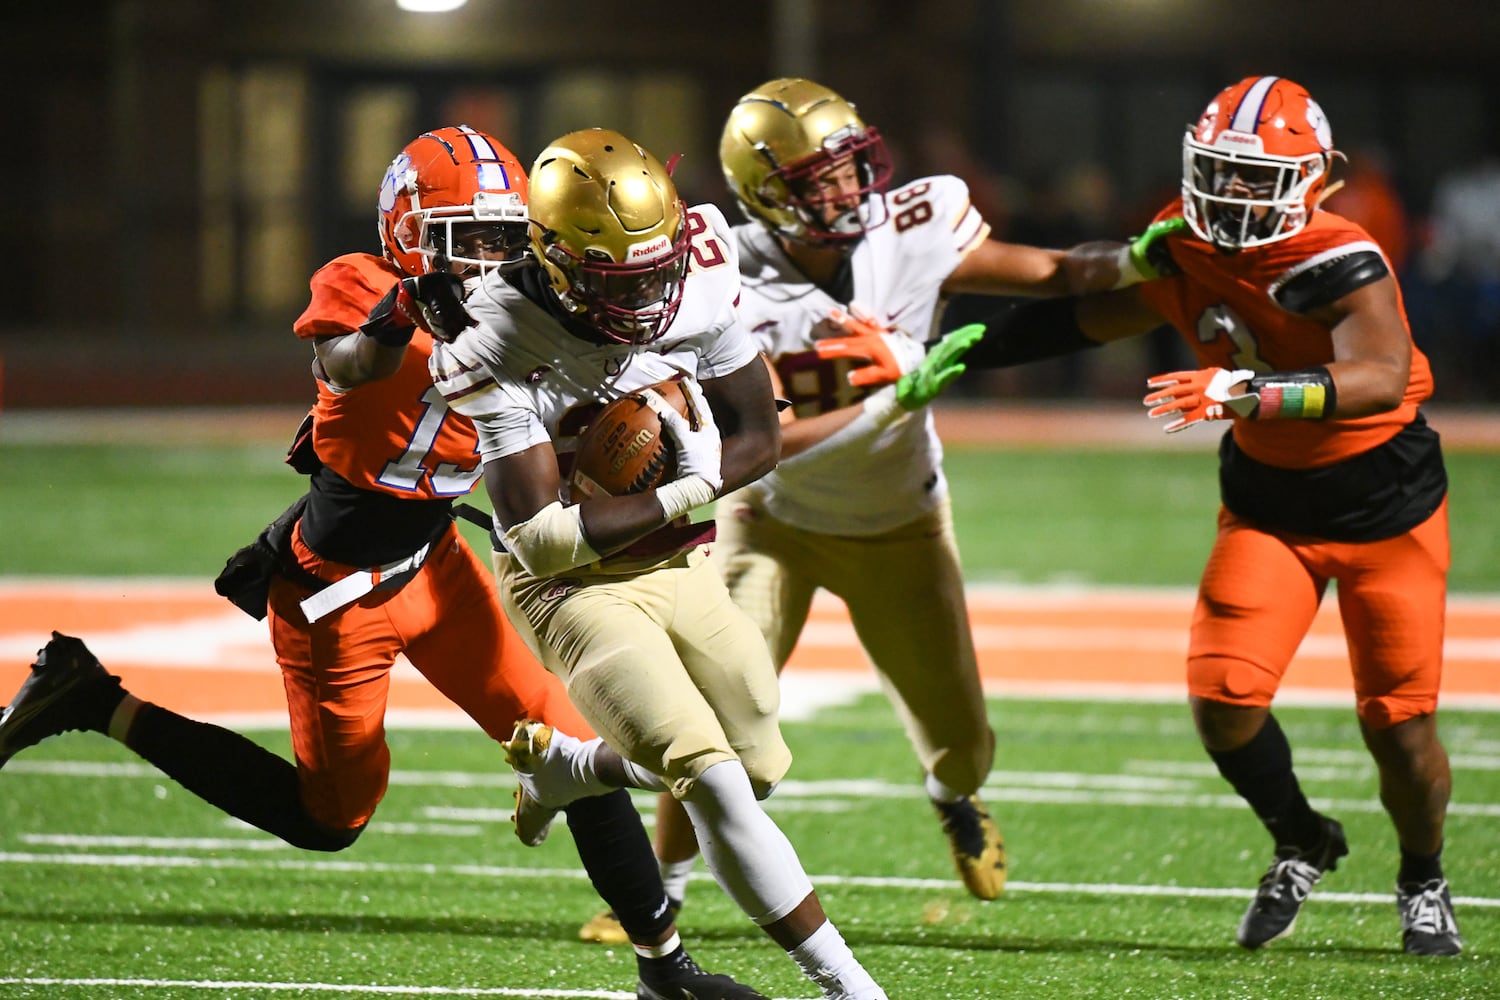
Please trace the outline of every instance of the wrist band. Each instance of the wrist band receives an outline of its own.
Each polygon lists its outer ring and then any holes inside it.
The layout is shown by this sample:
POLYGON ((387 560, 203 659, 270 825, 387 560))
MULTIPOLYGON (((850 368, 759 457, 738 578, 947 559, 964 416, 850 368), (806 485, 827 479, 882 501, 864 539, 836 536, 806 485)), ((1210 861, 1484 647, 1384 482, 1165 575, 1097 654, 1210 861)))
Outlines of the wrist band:
POLYGON ((371 311, 366 321, 359 326, 360 331, 384 346, 401 347, 409 343, 414 335, 415 327, 398 301, 402 288, 398 282, 382 298, 371 311))
POLYGON ((1259 396, 1259 404, 1255 414, 1255 419, 1326 419, 1332 416, 1336 403, 1336 389, 1330 373, 1325 366, 1301 371, 1258 376, 1250 380, 1249 390, 1259 396))
POLYGON ((688 475, 656 488, 655 495, 668 522, 714 500, 716 495, 712 486, 699 475, 688 475))
POLYGON ((1118 290, 1145 281, 1146 277, 1137 266, 1134 253, 1131 246, 1127 244, 1115 252, 1115 262, 1120 276, 1110 290, 1118 290))
POLYGON ((882 427, 892 422, 907 411, 900 404, 895 385, 890 385, 866 397, 862 402, 863 416, 869 419, 878 427, 882 427))

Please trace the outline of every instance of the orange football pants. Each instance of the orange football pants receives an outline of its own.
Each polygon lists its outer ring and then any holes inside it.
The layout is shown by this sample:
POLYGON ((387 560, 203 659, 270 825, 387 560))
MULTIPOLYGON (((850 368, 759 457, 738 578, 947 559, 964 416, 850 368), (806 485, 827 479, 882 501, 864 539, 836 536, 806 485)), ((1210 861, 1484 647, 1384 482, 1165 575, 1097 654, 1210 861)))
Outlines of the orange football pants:
MULTIPOLYGON (((504 616, 492 574, 476 557, 454 525, 434 543, 423 567, 400 590, 373 592, 309 625, 298 604, 310 591, 279 576, 272 581, 268 615, 273 646, 284 676, 293 748, 305 807, 317 822, 336 830, 356 830, 368 822, 387 789, 390 762, 384 724, 391 668, 400 653, 434 686, 498 742, 508 739, 518 718, 538 718, 586 740, 594 734, 568 700, 563 685, 538 662, 504 616)), ((303 544, 299 526, 293 533, 292 548, 303 569, 331 582, 355 568, 323 560, 303 544)))
POLYGON ((1337 581, 1337 596, 1351 663, 1358 716, 1372 728, 1383 729, 1435 710, 1440 686, 1446 599, 1446 576, 1450 559, 1446 500, 1428 520, 1402 535, 1374 542, 1342 543, 1258 529, 1221 507, 1216 541, 1203 573, 1192 626, 1187 668, 1189 692, 1201 698, 1237 705, 1269 706, 1316 612, 1330 580, 1337 581))

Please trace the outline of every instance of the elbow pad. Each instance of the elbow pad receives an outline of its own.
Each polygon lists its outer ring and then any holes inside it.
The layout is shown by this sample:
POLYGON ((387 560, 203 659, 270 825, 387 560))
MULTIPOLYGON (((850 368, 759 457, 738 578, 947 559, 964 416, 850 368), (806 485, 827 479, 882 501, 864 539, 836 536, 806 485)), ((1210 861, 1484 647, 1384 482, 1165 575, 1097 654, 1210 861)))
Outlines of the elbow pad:
POLYGON ((517 559, 525 570, 534 577, 546 578, 598 560, 600 556, 593 548, 583 533, 579 505, 565 506, 559 501, 544 507, 529 519, 513 526, 501 535, 505 548, 517 559))

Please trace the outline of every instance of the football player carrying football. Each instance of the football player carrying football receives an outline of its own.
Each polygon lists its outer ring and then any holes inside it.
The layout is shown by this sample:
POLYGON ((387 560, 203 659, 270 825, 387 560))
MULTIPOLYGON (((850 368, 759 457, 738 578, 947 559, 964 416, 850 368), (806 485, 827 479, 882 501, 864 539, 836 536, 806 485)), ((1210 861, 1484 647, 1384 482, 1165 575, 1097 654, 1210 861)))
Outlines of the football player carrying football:
MULTIPOLYGON (((987 240, 989 227, 970 203, 966 185, 954 176, 931 176, 888 191, 892 170, 881 138, 840 95, 806 79, 777 79, 754 89, 736 104, 723 130, 720 153, 725 180, 749 221, 734 228, 743 287, 739 309, 779 393, 793 404, 783 415, 782 463, 775 471, 720 503, 715 554, 733 597, 759 626, 779 670, 786 663, 806 622, 814 593, 821 587, 844 600, 863 646, 895 703, 926 775, 926 788, 964 886, 980 899, 996 899, 1006 881, 1006 854, 999 829, 977 794, 992 768, 995 749, 971 638, 939 444, 930 413, 911 397, 916 365, 949 293, 1042 295, 1108 289, 1149 274, 1142 245, 1091 244, 1067 253, 987 240)), ((680 902, 698 847, 673 800, 661 797, 656 844, 670 894, 680 902)), ((964 369, 954 361, 975 331, 956 332, 926 359, 948 382, 964 369)), ((586 940, 617 940, 606 914, 581 931, 586 940)))
POLYGON ((790 955, 826 997, 863 1000, 886 996, 828 920, 791 844, 758 804, 786 774, 792 758, 779 730, 777 679, 767 650, 753 622, 732 602, 705 549, 713 524, 687 522, 689 512, 765 474, 778 461, 779 429, 770 379, 734 306, 740 288, 735 248, 722 215, 711 205, 684 207, 667 170, 656 158, 616 131, 591 129, 563 135, 541 153, 532 168, 531 235, 535 264, 516 271, 490 274, 465 302, 478 325, 433 351, 432 372, 450 407, 473 418, 479 432, 486 480, 505 552, 495 558, 508 611, 602 740, 581 741, 563 729, 530 723, 518 727, 511 752, 526 794, 517 823, 585 794, 623 785, 669 791, 684 803, 717 881, 742 910, 790 955), (638 493, 566 495, 559 459, 568 462, 580 432, 602 405, 627 392, 671 378, 680 378, 698 418, 697 426, 658 399, 656 408, 677 452, 672 480, 638 493))
POLYGON ((1184 137, 1182 197, 1162 210, 1158 220, 1184 215, 1190 228, 1166 241, 1180 275, 1106 295, 1027 305, 992 325, 965 361, 980 365, 1014 364, 1141 333, 1169 321, 1187 341, 1202 368, 1153 377, 1144 401, 1172 433, 1207 420, 1232 420, 1219 446, 1221 495, 1217 538, 1202 576, 1186 665, 1190 700, 1201 742, 1225 778, 1253 809, 1273 838, 1274 857, 1236 934, 1243 947, 1258 948, 1289 933, 1312 887, 1349 852, 1341 824, 1313 809, 1298 784, 1287 739, 1270 709, 1279 685, 1332 580, 1347 638, 1361 734, 1379 772, 1380 798, 1394 825, 1400 849, 1396 898, 1407 953, 1451 956, 1463 947, 1440 859, 1452 774, 1437 728, 1449 546, 1445 470, 1438 439, 1419 408, 1434 390, 1427 359, 1412 343, 1399 288, 1385 255, 1362 228, 1319 207, 1336 156, 1328 120, 1304 87, 1283 78, 1257 75, 1222 90, 1184 137))
MULTIPOLYGON (((591 736, 557 680, 532 655, 503 614, 493 577, 456 530, 452 505, 480 479, 478 439, 469 419, 449 411, 431 381, 427 365, 434 338, 452 337, 468 322, 460 303, 462 281, 512 266, 527 252, 526 174, 512 153, 488 134, 460 125, 422 134, 391 163, 380 188, 378 225, 385 256, 346 254, 321 267, 311 279, 312 301, 293 329, 313 346, 319 398, 291 459, 311 477, 309 493, 226 569, 220 589, 258 618, 267 617, 286 688, 296 766, 231 731, 194 721, 125 693, 78 639, 55 635, 0 721, 0 760, 48 735, 75 727, 109 733, 203 799, 302 849, 337 852, 355 842, 387 788, 390 758, 383 727, 390 671, 399 653, 496 740, 508 741, 518 718, 536 718, 591 736)), ((597 890, 614 908, 624 907, 638 962, 640 997, 754 1000, 762 994, 698 967, 680 942, 645 831, 626 790, 574 800, 565 810, 576 847, 597 890)), ((520 832, 539 840, 545 827, 520 832)))

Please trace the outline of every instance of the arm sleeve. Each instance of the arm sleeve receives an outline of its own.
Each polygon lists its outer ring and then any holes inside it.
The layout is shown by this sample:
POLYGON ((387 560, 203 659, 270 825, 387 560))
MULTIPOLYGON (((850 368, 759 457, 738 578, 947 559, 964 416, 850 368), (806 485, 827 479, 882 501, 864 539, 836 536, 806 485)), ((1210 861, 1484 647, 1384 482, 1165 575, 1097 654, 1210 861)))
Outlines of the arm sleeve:
POLYGON ((1066 297, 1025 302, 1011 307, 996 317, 984 321, 985 331, 983 338, 965 353, 962 360, 971 369, 990 369, 1010 367, 1099 347, 1100 343, 1089 338, 1078 324, 1076 313, 1077 297, 1066 297))

